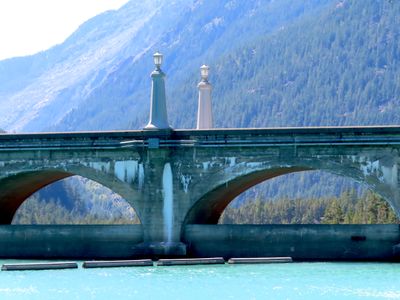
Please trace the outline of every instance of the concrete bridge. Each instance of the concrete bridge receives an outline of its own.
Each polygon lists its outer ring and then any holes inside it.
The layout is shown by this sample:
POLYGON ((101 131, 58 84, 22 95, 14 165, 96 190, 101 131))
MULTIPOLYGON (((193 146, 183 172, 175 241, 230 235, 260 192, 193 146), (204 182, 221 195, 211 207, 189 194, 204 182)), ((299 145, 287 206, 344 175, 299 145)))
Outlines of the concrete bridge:
MULTIPOLYGON (((26 198, 43 187, 66 177, 80 175, 104 185, 125 198, 136 211, 141 222, 140 235, 129 247, 130 255, 185 255, 190 242, 187 237, 188 232, 199 232, 198 224, 204 224, 207 232, 212 232, 208 226, 217 223, 224 209, 236 196, 260 182, 285 174, 309 170, 321 170, 349 178, 364 183, 387 200, 400 216, 400 126, 380 127, 328 127, 306 128, 239 129, 135 131, 23 134, 0 134, 0 223, 4 225, 10 224, 16 211, 26 198)), ((395 240, 391 242, 397 243, 399 232, 396 226, 395 240)))
POLYGON ((288 173, 311 170, 322 170, 364 183, 388 201, 400 216, 400 181, 399 170, 400 127, 341 127, 253 129, 212 129, 211 85, 208 80, 209 66, 201 66, 201 81, 198 85, 199 91, 197 130, 172 130, 167 119, 164 74, 161 68, 163 57, 159 52, 153 56, 156 69, 151 74, 152 82, 149 124, 142 131, 27 134, 0 134, 0 225, 0 257, 129 257, 171 255, 214 256, 292 256, 299 259, 392 259, 399 256, 400 231, 398 225, 342 226, 298 225, 288 226, 215 226, 226 206, 238 195, 260 182, 288 173), (18 208, 31 194, 56 181, 75 175, 80 175, 104 185, 125 198, 136 211, 142 225, 127 226, 9 226, 18 208))

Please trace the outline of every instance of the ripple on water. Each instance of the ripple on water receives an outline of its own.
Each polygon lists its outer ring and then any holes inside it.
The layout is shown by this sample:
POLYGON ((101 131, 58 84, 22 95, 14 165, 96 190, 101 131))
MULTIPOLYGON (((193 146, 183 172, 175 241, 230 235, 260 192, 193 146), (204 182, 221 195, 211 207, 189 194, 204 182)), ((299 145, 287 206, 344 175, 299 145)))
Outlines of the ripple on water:
POLYGON ((291 264, 191 266, 124 268, 91 269, 40 271, 6 272, 0 272, 0 299, 39 299, 43 300, 50 299, 113 299, 117 297, 121 299, 237 299, 400 299, 400 264, 378 263, 295 263, 291 264))

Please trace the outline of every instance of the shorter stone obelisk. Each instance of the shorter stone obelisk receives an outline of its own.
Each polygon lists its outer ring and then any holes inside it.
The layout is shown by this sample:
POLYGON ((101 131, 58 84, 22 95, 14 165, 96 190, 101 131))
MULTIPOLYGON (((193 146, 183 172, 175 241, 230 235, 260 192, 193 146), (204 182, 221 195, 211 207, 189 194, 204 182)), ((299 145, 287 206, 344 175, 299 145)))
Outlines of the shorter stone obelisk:
POLYGON ((153 56, 154 61, 156 68, 151 74, 152 81, 151 94, 150 117, 149 123, 143 128, 146 130, 170 130, 171 128, 168 122, 166 103, 165 82, 165 75, 160 68, 162 63, 163 58, 162 54, 157 52, 153 56))
POLYGON ((213 128, 212 103, 211 100, 211 95, 212 87, 208 80, 209 71, 209 67, 204 64, 201 68, 201 80, 198 86, 199 91, 198 106, 197 125, 196 129, 208 129, 213 128))

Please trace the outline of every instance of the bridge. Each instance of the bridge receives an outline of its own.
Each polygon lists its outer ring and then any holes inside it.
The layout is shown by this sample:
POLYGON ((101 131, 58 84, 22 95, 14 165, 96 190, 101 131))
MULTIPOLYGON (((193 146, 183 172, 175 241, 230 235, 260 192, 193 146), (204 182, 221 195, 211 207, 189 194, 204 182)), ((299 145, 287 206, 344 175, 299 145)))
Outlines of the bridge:
POLYGON ((399 256, 400 229, 398 225, 344 225, 242 226, 216 225, 223 211, 235 197, 260 182, 289 173, 311 170, 321 170, 337 175, 351 178, 366 185, 385 199, 400 217, 400 126, 237 129, 212 129, 211 86, 208 80, 208 66, 201 66, 202 79, 199 85, 199 104, 197 130, 173 130, 168 123, 165 92, 164 74, 161 70, 162 55, 158 53, 153 55, 156 68, 151 74, 152 82, 150 120, 144 130, 134 131, 16 134, 0 134, 0 229, 0 257, 91 257, 190 256, 290 256, 300 259, 393 259, 399 256), (75 175, 94 180, 120 195, 134 208, 140 220, 140 225, 124 226, 10 226, 16 211, 29 196, 51 183, 75 175))
MULTIPOLYGON (((351 178, 366 185, 390 203, 397 215, 400 215, 400 179, 399 172, 400 126, 380 127, 340 127, 194 130, 89 132, 68 133, 6 134, 0 135, 0 223, 4 225, 10 224, 17 209, 30 195, 55 181, 75 175, 79 175, 102 184, 125 198, 135 210, 141 222, 139 237, 130 246, 130 255, 186 255, 191 243, 187 238, 188 232, 196 232, 196 226, 204 225, 212 231, 216 228, 208 226, 217 224, 224 209, 235 197, 258 183, 285 174, 309 170, 322 170, 333 174, 351 178)), ((394 225, 393 238, 391 247, 398 243, 398 227, 394 225)))

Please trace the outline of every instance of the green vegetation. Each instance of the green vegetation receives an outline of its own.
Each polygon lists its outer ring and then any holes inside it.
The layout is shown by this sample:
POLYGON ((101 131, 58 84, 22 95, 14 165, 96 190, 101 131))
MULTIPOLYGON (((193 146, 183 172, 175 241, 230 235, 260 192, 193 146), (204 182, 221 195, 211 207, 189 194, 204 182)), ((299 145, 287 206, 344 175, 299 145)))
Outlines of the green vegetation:
POLYGON ((108 189, 93 181, 77 177, 72 177, 69 185, 64 181, 57 182, 51 186, 45 188, 32 196, 25 201, 18 210, 13 220, 13 224, 138 224, 140 222, 133 208, 122 198, 108 189))
POLYGON ((356 192, 354 190, 344 192, 339 197, 308 199, 293 199, 284 198, 273 201, 269 200, 265 201, 259 198, 253 201, 248 202, 239 207, 227 207, 220 219, 220 223, 225 224, 381 224, 400 223, 393 210, 388 203, 377 195, 369 191, 365 192, 361 197, 358 197, 356 192))
MULTIPOLYGON (((305 16, 276 32, 259 37, 252 43, 232 51, 211 64, 211 81, 214 85, 214 105, 215 119, 217 127, 312 126, 327 125, 347 125, 400 124, 400 107, 397 105, 400 93, 400 45, 398 41, 400 34, 400 1, 354 0, 333 3, 320 12, 305 16)), ((188 81, 169 98, 174 100, 171 120, 179 120, 177 126, 189 128, 194 126, 196 106, 195 92, 193 79, 188 81)))
POLYGON ((70 210, 64 207, 60 201, 52 198, 51 199, 41 200, 38 196, 34 196, 27 201, 21 206, 13 220, 12 224, 16 225, 31 224, 100 224, 134 224, 138 223, 136 219, 130 219, 123 215, 115 216, 117 215, 110 216, 100 215, 95 212, 91 212, 86 210, 80 210, 77 208, 70 210))

